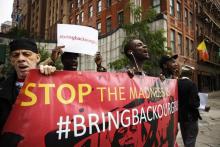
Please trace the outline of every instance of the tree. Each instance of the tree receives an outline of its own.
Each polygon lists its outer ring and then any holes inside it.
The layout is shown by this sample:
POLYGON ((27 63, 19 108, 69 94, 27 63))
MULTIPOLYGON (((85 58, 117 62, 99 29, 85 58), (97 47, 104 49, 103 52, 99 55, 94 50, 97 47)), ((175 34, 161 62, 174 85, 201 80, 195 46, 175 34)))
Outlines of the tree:
MULTIPOLYGON (((44 61, 45 60, 52 55, 50 54, 52 53, 47 52, 49 51, 44 48, 42 48, 39 50, 40 56, 41 54, 41 58, 40 62, 44 61)), ((54 66, 55 66, 57 70, 59 70, 63 69, 63 66, 61 62, 61 61, 60 57, 55 63, 54 66)))
POLYGON ((29 36, 28 31, 24 29, 21 29, 16 26, 17 27, 13 27, 7 34, 9 37, 13 38, 24 37, 28 38, 29 36))
MULTIPOLYGON (((142 13, 142 8, 133 4, 130 4, 128 8, 130 9, 133 14, 134 18, 134 23, 132 23, 126 24, 122 26, 123 30, 126 32, 126 36, 124 42, 123 41, 123 46, 132 38, 138 38, 144 42, 147 46, 149 50, 150 58, 150 60, 145 62, 144 69, 151 75, 155 75, 159 74, 157 72, 159 67, 158 62, 162 54, 164 54, 165 50, 164 43, 166 39, 164 35, 164 30, 151 31, 149 25, 155 20, 157 15, 155 11, 152 9, 147 10, 149 11, 143 12, 142 13)), ((110 64, 110 68, 112 68, 116 70, 118 70, 128 65, 129 61, 125 55, 122 55, 121 58, 111 63, 110 64)))

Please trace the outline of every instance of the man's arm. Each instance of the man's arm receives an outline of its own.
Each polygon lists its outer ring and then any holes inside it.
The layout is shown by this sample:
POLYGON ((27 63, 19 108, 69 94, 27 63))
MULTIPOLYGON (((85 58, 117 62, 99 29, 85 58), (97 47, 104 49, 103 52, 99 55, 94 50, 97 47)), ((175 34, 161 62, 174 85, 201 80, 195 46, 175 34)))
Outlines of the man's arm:
POLYGON ((52 52, 51 57, 49 57, 45 60, 40 63, 39 65, 54 65, 54 64, 58 58, 59 58, 63 51, 62 52, 62 48, 66 47, 64 46, 58 46, 56 47, 52 50, 52 52))
POLYGON ((200 106, 200 99, 199 99, 197 86, 191 81, 192 83, 191 84, 190 99, 190 107, 196 109, 200 106))
POLYGON ((101 52, 97 52, 95 56, 94 60, 97 66, 97 72, 107 72, 107 69, 101 65, 102 61, 102 57, 100 53, 101 52))

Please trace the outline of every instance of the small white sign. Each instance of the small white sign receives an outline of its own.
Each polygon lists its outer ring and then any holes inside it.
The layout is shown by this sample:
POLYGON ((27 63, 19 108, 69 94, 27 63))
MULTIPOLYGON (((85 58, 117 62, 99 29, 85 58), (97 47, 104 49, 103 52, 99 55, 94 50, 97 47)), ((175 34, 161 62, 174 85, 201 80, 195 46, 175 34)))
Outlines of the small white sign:
POLYGON ((199 109, 201 110, 205 110, 206 104, 207 106, 208 98, 208 93, 198 93, 200 100, 200 105, 199 109))
POLYGON ((57 27, 57 40, 58 46, 66 45, 64 46, 66 47, 62 50, 65 52, 82 53, 82 54, 95 55, 98 50, 98 31, 95 29, 90 27, 78 25, 66 24, 58 24, 57 27))

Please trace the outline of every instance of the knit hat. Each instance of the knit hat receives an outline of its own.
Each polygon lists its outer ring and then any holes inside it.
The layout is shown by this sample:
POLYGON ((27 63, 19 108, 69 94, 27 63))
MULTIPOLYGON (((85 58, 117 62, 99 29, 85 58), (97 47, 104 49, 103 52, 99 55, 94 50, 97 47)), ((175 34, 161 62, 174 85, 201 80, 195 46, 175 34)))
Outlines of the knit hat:
POLYGON ((38 54, 39 52, 36 44, 35 41, 25 38, 21 38, 19 39, 15 39, 9 43, 10 49, 10 53, 16 50, 20 50, 24 49, 25 50, 29 50, 38 54))

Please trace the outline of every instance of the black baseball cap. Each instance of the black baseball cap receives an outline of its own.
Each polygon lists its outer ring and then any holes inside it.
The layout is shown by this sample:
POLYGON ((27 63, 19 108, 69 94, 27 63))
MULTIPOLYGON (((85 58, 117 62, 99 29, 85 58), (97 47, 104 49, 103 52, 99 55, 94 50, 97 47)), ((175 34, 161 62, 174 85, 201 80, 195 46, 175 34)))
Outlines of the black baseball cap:
POLYGON ((39 53, 37 46, 35 42, 36 41, 30 40, 32 39, 22 38, 18 38, 20 39, 15 39, 9 43, 10 49, 10 53, 16 50, 18 50, 23 49, 33 51, 31 52, 39 53))
POLYGON ((160 68, 163 68, 163 64, 167 64, 165 63, 173 59, 177 59, 178 57, 177 53, 176 55, 171 56, 167 55, 163 55, 160 59, 159 64, 160 68))

